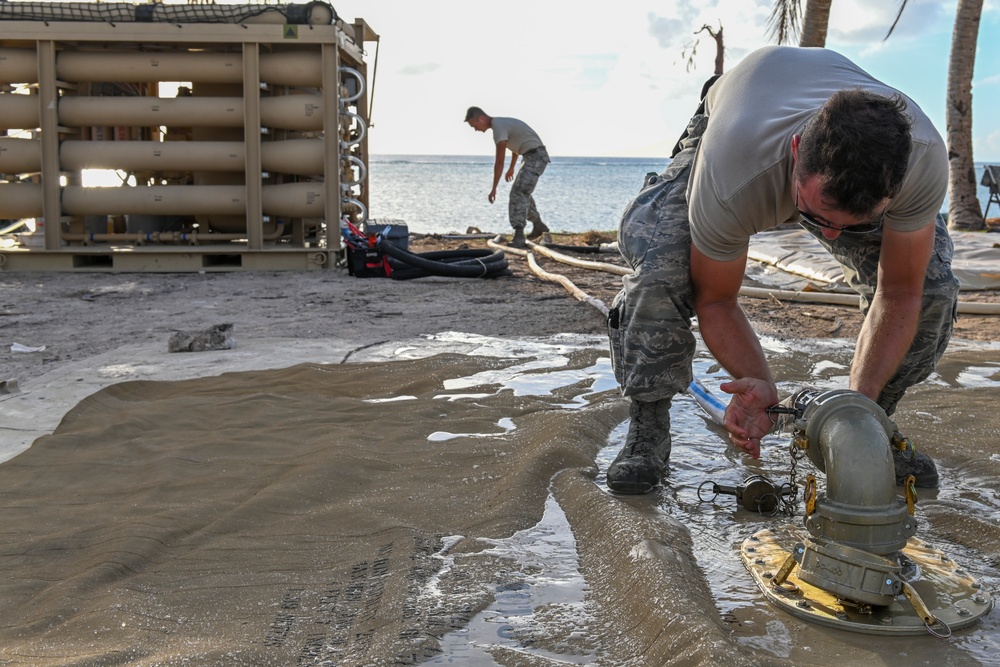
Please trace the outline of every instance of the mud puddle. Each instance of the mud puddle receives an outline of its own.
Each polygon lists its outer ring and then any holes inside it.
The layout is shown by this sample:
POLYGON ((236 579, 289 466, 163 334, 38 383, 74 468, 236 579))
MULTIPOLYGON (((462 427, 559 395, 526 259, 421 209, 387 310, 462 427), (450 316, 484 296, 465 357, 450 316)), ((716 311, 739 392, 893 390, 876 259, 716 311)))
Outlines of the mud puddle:
MULTIPOLYGON (((876 641, 884 665, 1000 665, 1000 620, 995 609, 979 623, 943 641, 930 636, 874 638, 839 630, 813 628, 767 604, 737 555, 742 542, 757 531, 787 525, 802 528, 803 506, 798 501, 794 515, 766 516, 741 508, 734 496, 706 494, 704 484, 735 486, 754 476, 763 476, 777 485, 797 480, 800 490, 806 474, 817 474, 822 489, 825 479, 805 457, 796 462, 794 480, 787 433, 767 436, 758 462, 741 455, 726 443, 723 430, 714 424, 689 395, 676 397, 671 409, 673 446, 667 484, 656 491, 658 507, 687 526, 694 542, 693 554, 711 589, 717 609, 736 640, 768 657, 789 659, 798 664, 831 664, 839 658, 842 665, 848 649, 876 641), (803 640, 803 630, 825 640, 819 646, 803 640)), ((1000 589, 998 544, 983 539, 982 529, 1000 527, 1000 497, 996 479, 997 459, 995 436, 987 435, 1000 427, 995 398, 1000 387, 1000 356, 993 347, 953 347, 934 376, 905 396, 894 418, 899 427, 936 460, 941 478, 940 489, 918 491, 917 515, 921 522, 920 538, 949 555, 995 596, 1000 589)), ((842 342, 793 344, 764 340, 783 397, 806 385, 831 390, 847 387, 850 358, 842 342)), ((717 386, 730 378, 704 353, 695 361, 695 376, 717 397, 728 404, 728 397, 717 386)), ((598 455, 599 486, 625 438, 628 423, 623 423, 609 436, 609 445, 598 455)))

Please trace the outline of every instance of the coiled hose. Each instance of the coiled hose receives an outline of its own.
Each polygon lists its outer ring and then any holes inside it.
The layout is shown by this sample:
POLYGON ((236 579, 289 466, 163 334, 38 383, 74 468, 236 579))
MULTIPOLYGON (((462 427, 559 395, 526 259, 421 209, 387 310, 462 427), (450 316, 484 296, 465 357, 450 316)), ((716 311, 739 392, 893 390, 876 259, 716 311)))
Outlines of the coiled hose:
POLYGON ((436 251, 423 253, 413 253, 397 246, 383 237, 379 245, 388 257, 392 269, 391 278, 398 280, 405 280, 429 276, 438 276, 476 278, 491 278, 512 275, 503 250, 475 249, 436 251))

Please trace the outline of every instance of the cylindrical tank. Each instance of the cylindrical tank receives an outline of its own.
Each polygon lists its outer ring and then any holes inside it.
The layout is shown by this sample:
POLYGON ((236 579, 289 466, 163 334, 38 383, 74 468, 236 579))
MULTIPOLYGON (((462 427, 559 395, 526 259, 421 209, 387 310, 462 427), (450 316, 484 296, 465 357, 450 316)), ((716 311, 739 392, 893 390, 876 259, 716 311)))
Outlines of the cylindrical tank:
MULTIPOLYGON (((56 75, 59 80, 71 82, 152 82, 175 81, 211 83, 243 83, 242 53, 174 52, 146 52, 129 50, 125 51, 61 51, 56 57, 56 75)), ((317 51, 290 50, 261 54, 259 68, 261 81, 277 85, 319 87, 321 83, 321 58, 317 51)), ((38 83, 37 54, 36 49, 0 48, 0 83, 38 83)))
MULTIPOLYGON (((60 97, 57 122, 69 127, 112 126, 169 126, 242 127, 244 122, 244 107, 242 98, 184 97, 178 98, 140 97, 60 97)), ((303 131, 321 131, 323 127, 323 111, 322 98, 317 95, 302 94, 263 98, 260 105, 261 124, 266 127, 303 131)), ((39 98, 33 95, 3 94, 0 98, 0 129, 30 129, 39 127, 39 98)))

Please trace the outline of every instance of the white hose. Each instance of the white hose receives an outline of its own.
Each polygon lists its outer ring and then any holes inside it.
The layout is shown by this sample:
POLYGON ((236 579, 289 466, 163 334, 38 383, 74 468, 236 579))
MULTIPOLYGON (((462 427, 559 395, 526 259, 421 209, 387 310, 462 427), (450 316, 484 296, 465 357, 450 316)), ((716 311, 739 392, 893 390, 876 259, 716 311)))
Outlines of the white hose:
POLYGON ((365 81, 363 76, 358 70, 345 66, 337 68, 341 72, 347 74, 355 78, 358 83, 358 88, 354 95, 342 97, 339 98, 339 103, 343 105, 355 101, 361 97, 365 90, 365 81))
POLYGON ((698 380, 695 380, 688 386, 687 391, 702 408, 716 425, 723 426, 726 406, 716 397, 698 380))
POLYGON ((16 230, 21 227, 26 225, 27 221, 24 219, 16 221, 11 225, 7 227, 0 230, 0 235, 8 234, 16 230))
POLYGON ((368 212, 366 207, 360 200, 349 197, 343 197, 341 200, 341 204, 355 207, 360 212, 360 216, 357 224, 360 225, 368 220, 368 212))
MULTIPOLYGON (((834 305, 859 306, 859 297, 854 294, 834 293, 826 292, 785 290, 742 286, 738 295, 752 298, 775 299, 780 301, 834 305)), ((528 241, 528 245, 531 249, 557 261, 578 267, 599 270, 620 275, 627 275, 631 273, 630 269, 610 263, 580 260, 528 241)), ((959 301, 957 313, 962 314, 987 315, 1000 315, 1000 303, 959 301)), ((497 246, 507 251, 511 250, 505 246, 497 246)))
POLYGON ((346 152, 351 148, 361 143, 365 136, 366 132, 366 125, 363 119, 360 115, 349 111, 341 110, 340 115, 354 119, 356 125, 358 129, 359 135, 350 140, 341 140, 340 145, 341 149, 346 152))
POLYGON ((532 242, 528 242, 533 252, 537 252, 558 261, 575 266, 588 269, 597 270, 624 276, 632 273, 631 269, 617 265, 604 262, 592 261, 579 259, 566 255, 557 252, 544 246, 539 245, 532 242))

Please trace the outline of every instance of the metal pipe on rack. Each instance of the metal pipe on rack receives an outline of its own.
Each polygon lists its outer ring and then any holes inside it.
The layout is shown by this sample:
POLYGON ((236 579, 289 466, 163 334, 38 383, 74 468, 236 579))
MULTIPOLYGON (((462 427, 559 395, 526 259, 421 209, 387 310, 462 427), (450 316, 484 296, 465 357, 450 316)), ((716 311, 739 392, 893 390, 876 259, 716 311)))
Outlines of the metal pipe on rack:
MULTIPOLYGON (((62 233, 61 239, 68 242, 133 242, 139 245, 146 243, 187 243, 191 245, 196 245, 200 242, 219 241, 234 241, 246 239, 247 235, 243 233, 233 233, 164 231, 160 232, 115 233, 62 233)), ((285 224, 279 221, 274 231, 263 236, 264 240, 273 241, 281 237, 284 233, 285 224)))

